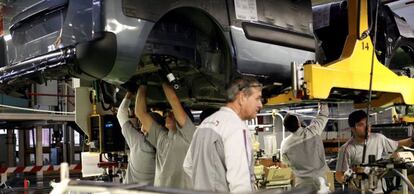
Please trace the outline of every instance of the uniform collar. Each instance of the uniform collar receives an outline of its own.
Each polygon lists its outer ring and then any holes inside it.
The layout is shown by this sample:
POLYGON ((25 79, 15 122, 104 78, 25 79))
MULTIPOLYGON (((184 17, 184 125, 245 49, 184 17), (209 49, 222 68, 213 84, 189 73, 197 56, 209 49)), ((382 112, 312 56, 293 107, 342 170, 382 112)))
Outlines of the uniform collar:
POLYGON ((237 115, 238 118, 240 118, 236 112, 232 109, 228 107, 224 106, 219 109, 226 112, 230 112, 236 115, 237 115))

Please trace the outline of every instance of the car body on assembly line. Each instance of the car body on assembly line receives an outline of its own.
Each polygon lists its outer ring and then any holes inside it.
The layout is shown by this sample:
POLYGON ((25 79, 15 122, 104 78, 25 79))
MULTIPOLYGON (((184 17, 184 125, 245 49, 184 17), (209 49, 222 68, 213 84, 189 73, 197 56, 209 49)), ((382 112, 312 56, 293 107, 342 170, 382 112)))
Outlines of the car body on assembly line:
MULTIPOLYGON (((320 5, 313 8, 311 0, 150 0, 13 0, 5 5, 4 61, 0 70, 1 89, 8 92, 12 86, 50 79, 64 79, 72 76, 87 80, 101 80, 113 85, 120 85, 134 76, 145 76, 149 81, 151 102, 164 101, 160 91, 158 73, 162 66, 166 65, 180 81, 179 96, 189 104, 195 106, 215 102, 224 103, 224 87, 231 78, 240 75, 249 75, 257 77, 265 86, 265 95, 278 94, 291 85, 291 62, 302 63, 309 60, 315 60, 322 64, 338 59, 347 35, 347 23, 338 24, 338 20, 347 22, 346 9, 346 1, 320 5)), ((396 46, 384 40, 392 39, 408 39, 400 32, 398 23, 407 24, 406 20, 394 14, 387 5, 382 4, 380 20, 387 23, 382 24, 383 37, 376 46, 385 53, 380 57, 385 65, 389 61, 396 46), (396 24, 388 28, 389 24, 396 24)))

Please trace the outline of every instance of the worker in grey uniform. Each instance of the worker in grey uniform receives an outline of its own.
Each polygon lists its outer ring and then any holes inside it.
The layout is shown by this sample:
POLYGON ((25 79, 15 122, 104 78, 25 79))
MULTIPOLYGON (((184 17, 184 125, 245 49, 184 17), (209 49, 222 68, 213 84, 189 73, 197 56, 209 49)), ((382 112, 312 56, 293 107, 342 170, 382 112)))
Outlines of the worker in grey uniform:
POLYGON ((325 161, 325 152, 322 140, 321 135, 328 121, 329 110, 327 104, 321 104, 319 108, 319 114, 311 121, 310 125, 305 127, 301 126, 300 119, 295 115, 291 114, 287 114, 284 119, 284 127, 292 133, 287 138, 282 141, 281 146, 282 162, 291 167, 295 176, 295 187, 306 187, 315 191, 326 190, 326 173, 329 169, 325 161))
POLYGON ((146 134, 146 139, 157 149, 156 156, 156 173, 154 185, 156 186, 173 188, 192 189, 191 183, 189 178, 182 169, 183 161, 186 154, 195 130, 195 126, 187 113, 184 109, 179 99, 171 85, 163 82, 162 86, 167 99, 172 108, 172 112, 166 113, 166 123, 164 127, 156 123, 150 116, 147 111, 146 99, 147 91, 147 85, 139 85, 138 94, 136 98, 136 103, 135 112, 142 124, 146 134))
POLYGON ((185 171, 191 178, 195 190, 199 190, 221 192, 248 192, 254 190, 254 179, 252 147, 250 140, 250 133, 245 121, 255 118, 257 113, 262 107, 261 97, 262 85, 255 79, 247 77, 242 77, 231 82, 227 91, 227 104, 216 112, 207 118, 198 126, 185 159, 183 167, 185 171))
POLYGON ((118 109, 117 116, 120 125, 122 129, 122 133, 130 149, 129 159, 125 178, 123 182, 127 184, 137 183, 142 184, 153 185, 154 181, 155 171, 155 149, 145 138, 144 134, 139 130, 137 120, 134 115, 133 118, 129 118, 128 109, 130 105, 132 96, 133 95, 131 91, 128 91, 125 96, 118 109))
MULTIPOLYGON (((368 130, 368 138, 366 148, 365 163, 368 163, 368 155, 375 155, 375 159, 378 160, 390 156, 390 153, 394 152, 398 147, 405 146, 411 147, 413 144, 414 137, 404 139, 397 141, 390 139, 379 133, 371 133, 371 127, 367 123, 367 115, 365 111, 361 110, 358 110, 351 113, 348 118, 348 123, 351 128, 352 133, 352 137, 343 145, 341 147, 338 153, 335 176, 336 180, 340 183, 344 183, 346 178, 345 177, 345 172, 354 167, 358 165, 362 164, 362 160, 363 150, 365 139, 365 131, 368 130)), ((375 193, 382 193, 382 186, 380 181, 379 184, 374 192, 375 193)))

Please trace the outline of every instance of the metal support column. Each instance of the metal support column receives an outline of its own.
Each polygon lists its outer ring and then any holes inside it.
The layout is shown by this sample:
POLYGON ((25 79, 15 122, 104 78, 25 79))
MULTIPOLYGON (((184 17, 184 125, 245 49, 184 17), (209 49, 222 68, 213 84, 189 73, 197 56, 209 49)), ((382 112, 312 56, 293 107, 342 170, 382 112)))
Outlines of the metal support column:
POLYGON ((68 147, 68 138, 69 138, 67 126, 68 125, 64 124, 62 125, 63 145, 63 162, 69 163, 68 150, 69 152, 68 147))
POLYGON ((18 136, 19 148, 18 155, 19 161, 18 166, 25 166, 26 157, 25 156, 25 147, 26 141, 25 134, 26 130, 18 130, 18 136))
POLYGON ((10 167, 14 167, 16 165, 15 162, 16 161, 15 154, 15 139, 14 130, 12 129, 7 129, 7 140, 8 160, 7 165, 10 167))
POLYGON ((74 132, 73 128, 69 127, 67 127, 67 129, 69 132, 69 140, 68 144, 69 154, 69 164, 74 164, 74 155, 75 151, 74 148, 75 150, 74 141, 74 132))
MULTIPOLYGON (((42 136, 42 126, 36 126, 36 158, 36 166, 43 166, 43 153, 42 136)), ((42 185, 43 183, 42 178, 43 180, 43 172, 39 171, 37 174, 38 185, 42 185)))

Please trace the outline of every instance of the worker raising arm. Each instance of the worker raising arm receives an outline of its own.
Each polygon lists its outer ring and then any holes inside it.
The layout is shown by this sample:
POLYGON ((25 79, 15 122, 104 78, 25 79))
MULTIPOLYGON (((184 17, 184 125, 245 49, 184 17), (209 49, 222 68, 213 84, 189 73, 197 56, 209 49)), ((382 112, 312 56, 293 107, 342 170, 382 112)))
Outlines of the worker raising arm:
POLYGON ((325 161, 325 153, 322 140, 321 135, 328 121, 329 110, 327 104, 321 104, 319 110, 320 110, 318 116, 312 120, 310 125, 306 127, 302 127, 299 118, 295 115, 287 114, 284 119, 284 124, 285 128, 292 133, 287 138, 282 141, 281 146, 282 162, 289 165, 292 169, 295 176, 295 187, 306 187, 313 190, 323 192, 321 193, 327 192, 326 182, 327 183, 326 173, 329 169, 325 161))
POLYGON ((139 131, 137 119, 136 119, 134 114, 128 115, 129 106, 131 102, 132 95, 136 92, 137 88, 136 84, 131 82, 127 82, 126 87, 128 91, 125 96, 121 104, 118 109, 117 116, 119 123, 122 128, 122 133, 130 150, 128 165, 125 178, 123 183, 130 184, 135 183, 153 185, 154 181, 155 171, 155 149, 145 138, 141 131, 139 131))
POLYGON ((154 122, 147 111, 146 99, 147 91, 147 86, 141 85, 138 90, 138 94, 136 100, 137 105, 135 111, 142 124, 145 131, 147 140, 157 149, 156 156, 156 175, 154 185, 163 187, 191 189, 192 187, 188 176, 183 172, 182 167, 184 158, 190 144, 195 128, 194 124, 191 120, 192 116, 190 111, 185 111, 184 107, 181 104, 175 92, 169 84, 163 82, 162 86, 167 99, 172 108, 172 112, 166 111, 165 114, 166 118, 164 126, 154 122))

